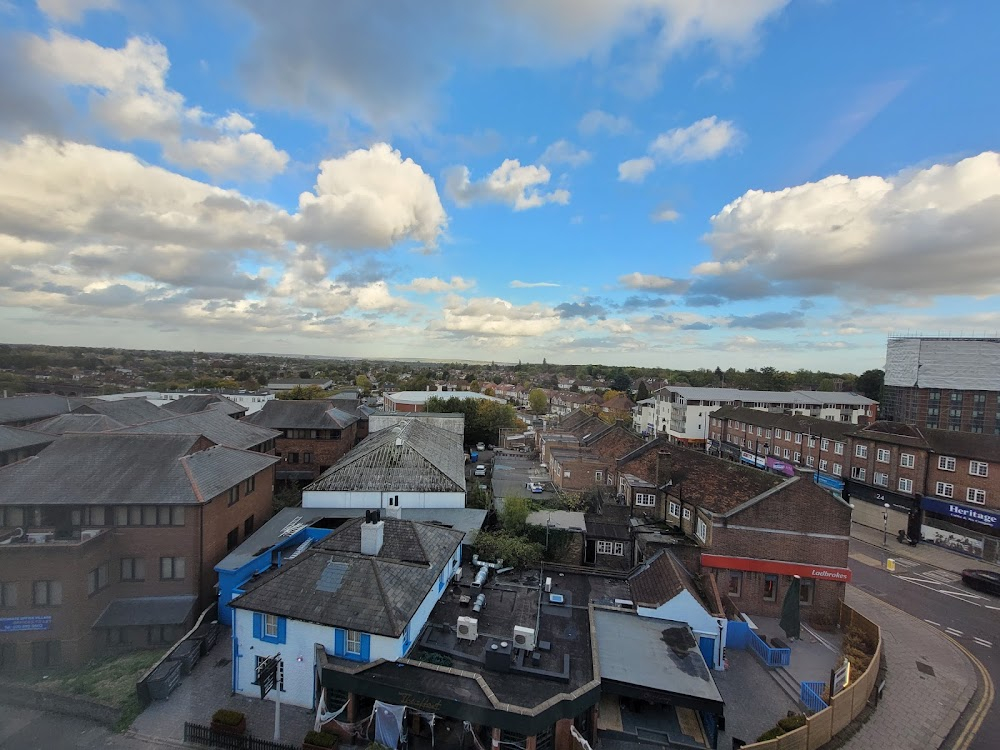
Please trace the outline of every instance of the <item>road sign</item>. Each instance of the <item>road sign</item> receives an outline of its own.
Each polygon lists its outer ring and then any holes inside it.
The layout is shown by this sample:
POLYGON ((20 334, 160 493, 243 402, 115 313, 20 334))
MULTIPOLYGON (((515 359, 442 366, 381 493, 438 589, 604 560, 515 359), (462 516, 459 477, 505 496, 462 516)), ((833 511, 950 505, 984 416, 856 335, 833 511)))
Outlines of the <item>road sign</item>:
POLYGON ((268 693, 277 686, 279 668, 280 664, 280 654, 267 658, 258 665, 257 670, 257 683, 260 688, 260 696, 262 700, 265 699, 268 693))
POLYGON ((831 698, 847 686, 850 676, 850 662, 845 658, 842 666, 831 672, 831 681, 830 696, 831 698))

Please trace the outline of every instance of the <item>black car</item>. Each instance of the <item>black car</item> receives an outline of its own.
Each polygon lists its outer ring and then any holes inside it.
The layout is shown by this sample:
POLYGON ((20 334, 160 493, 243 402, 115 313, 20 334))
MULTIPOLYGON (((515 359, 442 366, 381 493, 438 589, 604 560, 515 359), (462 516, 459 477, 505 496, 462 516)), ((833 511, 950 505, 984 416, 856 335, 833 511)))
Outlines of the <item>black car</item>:
POLYGON ((1000 573, 989 570, 975 569, 967 569, 962 571, 962 581, 969 587, 978 591, 995 595, 1000 597, 1000 573))

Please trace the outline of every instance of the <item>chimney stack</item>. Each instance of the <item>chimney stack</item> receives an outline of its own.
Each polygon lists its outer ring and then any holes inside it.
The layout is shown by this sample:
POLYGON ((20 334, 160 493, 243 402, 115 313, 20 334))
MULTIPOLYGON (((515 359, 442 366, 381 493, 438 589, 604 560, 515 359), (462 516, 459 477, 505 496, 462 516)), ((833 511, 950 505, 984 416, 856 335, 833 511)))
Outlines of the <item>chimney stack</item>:
POLYGON ((670 480, 671 470, 671 455, 670 451, 661 449, 657 451, 656 470, 656 476, 655 483, 658 490, 670 480))
POLYGON ((385 517, 388 518, 399 520, 401 519, 401 510, 399 502, 399 495, 395 495, 387 499, 387 506, 385 510, 385 517))
POLYGON ((373 556, 378 555, 383 545, 384 539, 384 521, 381 519, 379 510, 368 510, 365 514, 365 520, 361 527, 361 539, 360 550, 362 554, 373 556))

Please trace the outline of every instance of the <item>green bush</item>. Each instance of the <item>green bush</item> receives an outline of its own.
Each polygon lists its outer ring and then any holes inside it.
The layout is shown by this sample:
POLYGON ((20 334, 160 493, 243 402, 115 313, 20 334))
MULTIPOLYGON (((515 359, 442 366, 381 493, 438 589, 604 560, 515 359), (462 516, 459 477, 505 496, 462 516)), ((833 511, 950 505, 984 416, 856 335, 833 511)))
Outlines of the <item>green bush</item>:
POLYGON ((326 732, 318 732, 311 730, 305 735, 304 743, 325 748, 335 748, 339 743, 339 737, 334 734, 326 732))
POLYGON ((756 742, 763 742, 777 738, 785 734, 785 730, 781 729, 780 727, 776 726, 760 735, 756 740, 756 742))
POLYGON ((228 709, 219 709, 213 714, 212 721, 216 723, 228 726, 238 726, 241 722, 245 720, 245 715, 240 712, 228 709))
POLYGON ((795 715, 787 717, 778 721, 777 726, 786 732, 790 732, 807 724, 806 717, 804 714, 795 714, 795 715))
POLYGON ((476 536, 473 548, 482 560, 503 560, 505 565, 516 567, 532 566, 537 564, 542 558, 543 548, 541 544, 531 542, 524 538, 510 535, 503 532, 481 532, 476 536))

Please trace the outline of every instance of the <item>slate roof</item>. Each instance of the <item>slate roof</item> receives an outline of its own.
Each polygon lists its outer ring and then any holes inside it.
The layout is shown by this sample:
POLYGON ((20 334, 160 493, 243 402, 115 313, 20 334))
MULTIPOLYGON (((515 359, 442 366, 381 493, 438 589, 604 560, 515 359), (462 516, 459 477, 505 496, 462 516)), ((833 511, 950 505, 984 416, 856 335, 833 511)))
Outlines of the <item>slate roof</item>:
POLYGON ((764 411, 742 407, 725 406, 711 413, 710 418, 721 419, 731 419, 756 426, 778 428, 792 432, 843 440, 846 435, 857 429, 859 425, 848 422, 839 422, 806 416, 764 411))
POLYGON ((146 434, 184 434, 203 435, 216 444, 232 448, 248 449, 280 436, 280 432, 260 427, 247 422, 234 419, 221 410, 212 408, 206 411, 177 415, 119 429, 123 433, 146 434))
POLYGON ((671 498, 682 498, 685 503, 693 504, 713 513, 724 513, 781 484, 785 478, 777 475, 708 455, 701 451, 672 444, 668 447, 671 454, 670 466, 673 483, 667 492, 671 498))
POLYGON ((55 439, 52 436, 42 435, 25 428, 17 428, 0 425, 0 452, 17 450, 28 447, 49 445, 55 439))
POLYGON ((265 403, 263 408, 255 413, 244 418, 244 421, 255 425, 272 429, 344 429, 359 420, 357 415, 334 405, 328 400, 285 400, 275 399, 265 403))
POLYGON ((639 606, 655 608, 671 600, 686 589, 700 602, 700 596, 694 586, 689 574, 668 550, 661 550, 630 576, 629 581, 633 601, 639 606))
POLYGON ((436 427, 422 420, 415 419, 404 421, 382 430, 372 433, 311 484, 303 491, 343 491, 464 492, 466 488, 464 455, 461 435, 436 427))
POLYGON ((40 454, 0 469, 0 504, 38 505, 42 504, 107 505, 140 504, 196 504, 208 500, 278 461, 275 456, 214 445, 198 435, 147 435, 115 433, 71 434, 62 436, 40 454))
POLYGON ((246 585, 247 592, 230 603, 235 608, 287 617, 292 619, 398 638, 462 542, 462 532, 429 524, 385 518, 383 548, 376 557, 360 554, 360 529, 365 519, 358 518, 347 522, 328 537, 292 561, 246 585))
POLYGON ((68 413, 83 403, 83 399, 46 394, 35 394, 0 398, 0 424, 23 423, 45 419, 55 415, 68 413))
POLYGON ((218 410, 227 415, 243 414, 247 413, 247 408, 221 394, 192 394, 169 402, 162 407, 176 414, 190 414, 212 409, 218 410))
POLYGON ((105 432, 123 428, 125 425, 105 415, 101 414, 70 413, 56 416, 45 420, 28 425, 26 429, 57 436, 70 432, 105 432))
POLYGON ((928 450, 936 454, 995 462, 1000 461, 1000 436, 981 433, 962 432, 922 427, 897 422, 879 421, 862 428, 855 428, 853 436, 858 439, 867 439, 928 450))
POLYGON ((792 391, 760 391, 721 387, 665 386, 662 391, 676 394, 687 400, 728 401, 739 401, 745 403, 803 404, 818 407, 824 404, 843 404, 855 407, 873 405, 879 403, 861 395, 847 392, 813 391, 800 390, 792 391))
POLYGON ((183 624, 191 613, 197 598, 194 594, 185 596, 145 597, 116 599, 109 603, 92 627, 118 627, 183 624))
POLYGON ((151 403, 144 398, 127 398, 112 401, 97 399, 89 400, 75 409, 73 413, 96 414, 102 414, 116 420, 125 425, 133 425, 168 416, 172 414, 151 403))

